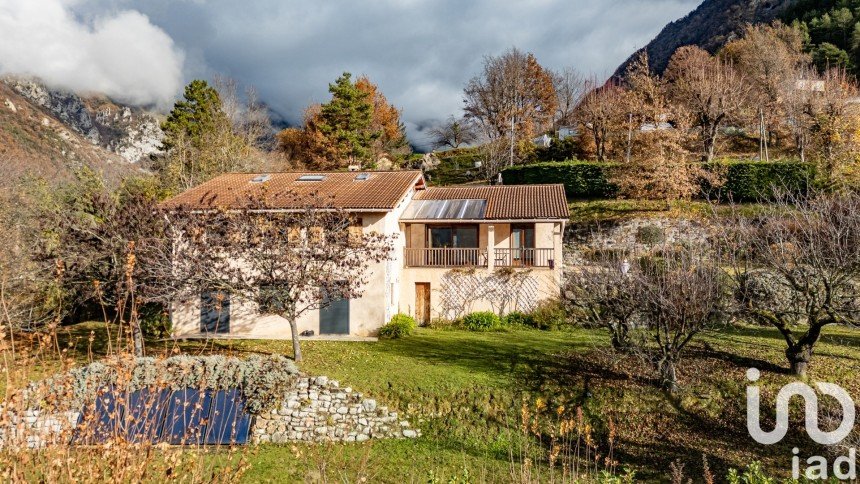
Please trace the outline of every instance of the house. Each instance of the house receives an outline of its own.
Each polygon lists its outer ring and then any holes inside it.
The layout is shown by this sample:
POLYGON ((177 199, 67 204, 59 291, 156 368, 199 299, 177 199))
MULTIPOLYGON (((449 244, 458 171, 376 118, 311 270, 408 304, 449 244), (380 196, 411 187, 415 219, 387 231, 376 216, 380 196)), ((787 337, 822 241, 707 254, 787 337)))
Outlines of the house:
MULTIPOLYGON (((569 216, 563 185, 428 187, 420 171, 358 172, 225 174, 164 202, 166 208, 200 210, 215 208, 229 208, 262 183, 268 192, 315 193, 325 194, 334 206, 354 214, 363 231, 390 235, 395 247, 387 261, 372 263, 364 293, 358 300, 337 300, 321 310, 305 313, 298 321, 299 331, 319 335, 371 336, 396 313, 407 313, 426 325, 434 317, 453 319, 472 311, 489 310, 499 313, 531 309, 541 300, 559 296, 562 267, 562 235, 569 216)), ((170 311, 175 337, 199 336, 214 332, 233 337, 290 339, 289 324, 278 316, 259 314, 253 302, 227 299, 216 326, 211 324, 211 313, 204 309, 211 294, 201 294, 199 300, 174 302, 170 311)), ((284 197, 284 206, 272 206, 273 210, 289 210, 291 197, 284 197)))

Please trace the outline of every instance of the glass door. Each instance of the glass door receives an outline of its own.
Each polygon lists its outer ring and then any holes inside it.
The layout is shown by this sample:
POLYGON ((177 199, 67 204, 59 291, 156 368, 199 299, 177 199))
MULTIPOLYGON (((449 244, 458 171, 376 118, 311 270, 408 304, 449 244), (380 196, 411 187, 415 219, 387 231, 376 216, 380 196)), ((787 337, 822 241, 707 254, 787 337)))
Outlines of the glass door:
POLYGON ((534 264, 535 246, 535 229, 533 224, 528 225, 512 225, 511 230, 511 251, 513 265, 526 266, 530 266, 534 264))

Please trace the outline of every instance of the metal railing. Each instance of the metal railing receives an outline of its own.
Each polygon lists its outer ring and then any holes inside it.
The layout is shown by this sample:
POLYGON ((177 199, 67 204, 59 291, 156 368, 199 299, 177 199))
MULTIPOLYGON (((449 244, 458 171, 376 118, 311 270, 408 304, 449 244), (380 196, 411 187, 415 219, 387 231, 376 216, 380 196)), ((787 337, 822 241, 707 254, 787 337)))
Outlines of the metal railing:
POLYGON ((495 267, 526 267, 555 268, 554 253, 554 249, 550 248, 498 248, 494 250, 494 263, 495 267))
POLYGON ((478 248, 406 248, 404 253, 405 265, 408 267, 487 267, 487 250, 478 248))

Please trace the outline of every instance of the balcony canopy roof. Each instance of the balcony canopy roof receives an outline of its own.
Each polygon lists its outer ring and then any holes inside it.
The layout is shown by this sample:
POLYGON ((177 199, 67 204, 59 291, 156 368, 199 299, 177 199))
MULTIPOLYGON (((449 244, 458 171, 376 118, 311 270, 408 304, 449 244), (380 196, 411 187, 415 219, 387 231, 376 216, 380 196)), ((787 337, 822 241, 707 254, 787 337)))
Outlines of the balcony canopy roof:
POLYGON ((403 220, 480 220, 485 218, 487 200, 481 200, 465 199, 459 200, 413 200, 406 210, 401 218, 403 220))
POLYGON ((417 193, 401 218, 402 221, 466 220, 568 220, 569 213, 563 185, 511 185, 502 186, 432 187, 417 193))

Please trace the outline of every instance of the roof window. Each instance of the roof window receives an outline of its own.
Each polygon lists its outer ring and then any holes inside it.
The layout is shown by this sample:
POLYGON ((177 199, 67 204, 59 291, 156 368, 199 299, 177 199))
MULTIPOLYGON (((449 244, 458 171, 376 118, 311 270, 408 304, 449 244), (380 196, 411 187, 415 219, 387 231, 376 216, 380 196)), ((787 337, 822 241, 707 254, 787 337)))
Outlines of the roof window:
POLYGON ((326 179, 325 175, 314 174, 311 174, 307 175, 302 175, 296 180, 299 181, 322 181, 326 179))
POLYGON ((354 180, 357 181, 365 181, 369 179, 371 175, 370 173, 359 173, 355 176, 354 180))
POLYGON ((271 176, 270 174, 262 174, 254 177, 251 181, 251 183, 263 183, 270 180, 271 176))

